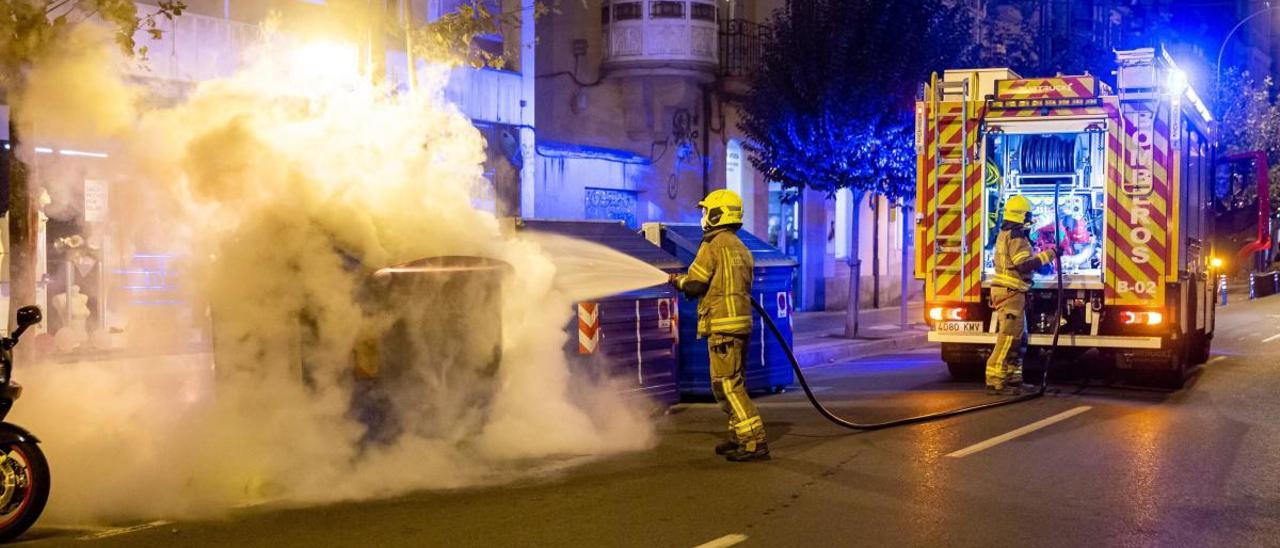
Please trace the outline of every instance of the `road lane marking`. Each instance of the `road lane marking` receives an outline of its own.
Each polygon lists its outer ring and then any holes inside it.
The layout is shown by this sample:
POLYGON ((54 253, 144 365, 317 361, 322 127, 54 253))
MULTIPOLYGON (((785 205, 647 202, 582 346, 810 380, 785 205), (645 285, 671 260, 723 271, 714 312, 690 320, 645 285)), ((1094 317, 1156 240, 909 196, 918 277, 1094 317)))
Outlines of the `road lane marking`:
POLYGON ((1274 335, 1262 340, 1263 343, 1267 343, 1277 339, 1280 339, 1280 333, 1274 335))
POLYGON ((126 534, 138 532, 171 524, 171 521, 159 520, 156 521, 124 527, 109 529, 80 537, 77 539, 82 541, 103 539, 126 534))
POLYGON ((739 544, 747 540, 749 536, 741 534, 729 534, 721 537, 695 547, 696 548, 725 548, 739 544))
POLYGON ((1226 359, 1226 356, 1216 356, 1209 360, 1207 363, 1211 364, 1226 359))
POLYGON ((1090 410, 1092 406, 1080 406, 1064 412, 1027 425, 1014 430, 945 455, 954 458, 962 458, 995 446, 1070 418, 1090 410))

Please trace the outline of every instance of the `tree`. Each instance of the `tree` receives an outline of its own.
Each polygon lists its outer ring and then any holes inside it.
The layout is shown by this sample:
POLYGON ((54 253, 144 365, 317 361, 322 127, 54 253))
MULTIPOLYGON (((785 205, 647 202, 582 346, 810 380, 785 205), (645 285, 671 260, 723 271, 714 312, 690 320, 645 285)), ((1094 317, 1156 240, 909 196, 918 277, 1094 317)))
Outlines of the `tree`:
POLYGON ((982 22, 977 25, 980 43, 976 56, 980 66, 989 67, 1008 67, 1018 72, 1035 71, 1039 63, 1037 33, 1026 14, 1015 4, 999 4, 982 6, 976 9, 986 8, 985 13, 975 13, 975 20, 982 22))
POLYGON ((22 161, 24 151, 22 117, 13 99, 22 92, 27 71, 61 41, 74 26, 96 18, 114 29, 116 43, 128 56, 147 55, 146 46, 138 46, 134 37, 141 31, 157 39, 163 34, 158 25, 159 18, 171 19, 180 15, 187 8, 182 1, 160 1, 155 11, 140 16, 132 0, 0 0, 0 87, 10 108, 8 162, 10 246, 10 321, 18 307, 34 301, 36 284, 36 217, 37 211, 29 181, 27 168, 22 161))
POLYGON ((1219 106, 1220 118, 1218 140, 1225 154, 1232 154, 1255 151, 1265 151, 1270 166, 1280 166, 1280 106, 1271 99, 1277 92, 1275 82, 1269 77, 1257 82, 1249 72, 1236 69, 1230 69, 1223 73, 1216 93, 1217 97, 1215 104, 1219 106))
MULTIPOLYGON (((1271 214, 1275 215, 1280 209, 1280 144, 1280 107, 1273 99, 1277 88, 1271 78, 1263 78, 1260 83, 1247 72, 1233 68, 1223 73, 1216 91, 1216 102, 1220 121, 1217 125, 1221 153, 1219 157, 1262 150, 1270 167, 1267 174, 1267 182, 1271 192, 1271 214)), ((1221 249, 1243 244, 1257 229, 1257 216, 1258 196, 1256 183, 1240 184, 1249 179, 1248 174, 1236 172, 1235 166, 1228 177, 1222 177, 1213 187, 1216 215, 1220 215, 1216 227, 1216 238, 1221 249)), ((1229 265, 1239 274, 1248 273, 1249 261, 1229 265)))
MULTIPOLYGON (((787 188, 811 188, 831 195, 841 189, 851 189, 857 205, 868 191, 897 199, 914 194, 913 102, 919 86, 932 70, 939 70, 968 57, 972 50, 972 11, 959 3, 937 0, 810 0, 790 3, 773 14, 772 32, 764 37, 762 67, 749 76, 751 89, 744 101, 744 121, 739 125, 749 138, 746 147, 754 167, 787 188)), ((850 265, 852 270, 845 335, 857 336, 858 283, 858 234, 861 207, 855 207, 850 265)))

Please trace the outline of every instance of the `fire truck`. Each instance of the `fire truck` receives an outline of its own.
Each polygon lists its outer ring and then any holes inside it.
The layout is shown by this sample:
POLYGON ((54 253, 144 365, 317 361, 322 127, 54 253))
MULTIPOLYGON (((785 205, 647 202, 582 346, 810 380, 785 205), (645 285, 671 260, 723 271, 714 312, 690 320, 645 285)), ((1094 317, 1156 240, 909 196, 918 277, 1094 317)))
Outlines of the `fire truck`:
MULTIPOLYGON (((1190 369, 1208 359, 1215 323, 1211 201, 1214 145, 1211 115, 1171 56, 1161 47, 1116 52, 1115 88, 1090 74, 1026 79, 1005 68, 950 70, 932 76, 916 105, 917 199, 915 276, 925 282, 929 340, 940 343, 942 356, 954 378, 979 377, 995 340, 996 325, 988 302, 1000 213, 1007 198, 1020 194, 1032 200, 1036 220, 1029 233, 1036 250, 1057 246, 1061 257, 1063 302, 1056 355, 1077 356, 1093 349, 1132 380, 1181 387, 1190 369)), ((1058 305, 1059 276, 1053 264, 1036 271, 1028 299, 1027 328, 1031 353, 1052 344, 1058 305)))

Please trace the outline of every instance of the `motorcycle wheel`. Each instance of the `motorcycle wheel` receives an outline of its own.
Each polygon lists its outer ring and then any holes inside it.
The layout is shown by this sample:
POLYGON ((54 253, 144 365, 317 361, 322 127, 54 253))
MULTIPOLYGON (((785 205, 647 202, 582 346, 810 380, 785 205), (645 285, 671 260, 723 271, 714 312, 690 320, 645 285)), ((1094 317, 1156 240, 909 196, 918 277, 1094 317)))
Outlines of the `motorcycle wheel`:
POLYGON ((17 442, 0 447, 9 458, 0 463, 0 492, 0 496, 4 496, 3 489, 13 489, 7 504, 0 508, 0 542, 7 542, 16 538, 28 530, 40 516, 47 502, 50 490, 50 475, 47 461, 43 453, 36 444, 28 442, 17 442), (13 480, 13 487, 7 487, 9 478, 13 480))

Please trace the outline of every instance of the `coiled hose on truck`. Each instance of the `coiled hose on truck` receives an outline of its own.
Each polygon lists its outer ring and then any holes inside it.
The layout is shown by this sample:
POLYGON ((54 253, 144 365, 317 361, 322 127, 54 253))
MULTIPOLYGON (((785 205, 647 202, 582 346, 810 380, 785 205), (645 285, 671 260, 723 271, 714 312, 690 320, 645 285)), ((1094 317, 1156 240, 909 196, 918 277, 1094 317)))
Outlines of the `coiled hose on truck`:
MULTIPOLYGON (((1054 350, 1058 347, 1061 326, 1064 295, 1063 290, 1063 274, 1060 258, 1055 257, 1057 304, 1055 314, 1053 339, 1043 367, 1038 389, 1034 392, 1011 398, 877 423, 864 423, 840 417, 823 405, 814 395, 793 352, 771 317, 760 303, 753 298, 750 299, 752 306, 761 317, 764 323, 777 339, 793 369, 796 377, 811 405, 825 418, 836 425, 853 430, 870 431, 934 421, 974 412, 1023 402, 1038 398, 1045 394, 1048 384, 1048 373, 1053 361, 1054 350)), ((1054 204, 1054 221, 1056 227, 1059 221, 1058 206, 1059 196, 1058 185, 1055 185, 1054 204)))

